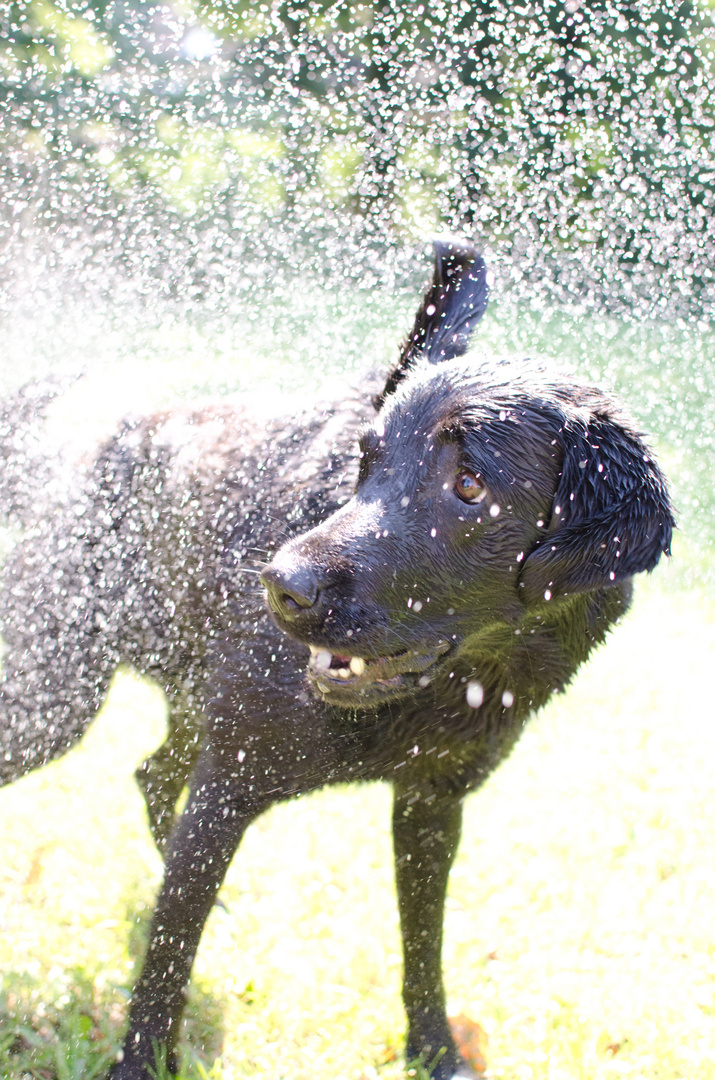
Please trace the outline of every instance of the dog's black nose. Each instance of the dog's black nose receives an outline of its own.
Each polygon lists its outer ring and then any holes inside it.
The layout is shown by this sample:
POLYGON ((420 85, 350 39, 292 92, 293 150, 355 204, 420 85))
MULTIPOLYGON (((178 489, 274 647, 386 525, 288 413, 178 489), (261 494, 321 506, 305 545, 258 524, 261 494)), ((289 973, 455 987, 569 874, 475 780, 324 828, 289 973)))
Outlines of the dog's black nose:
POLYGON ((306 566, 283 569, 271 564, 261 573, 261 580, 268 594, 268 601, 274 612, 285 619, 293 621, 302 613, 312 609, 317 603, 322 587, 322 581, 311 567, 306 566))

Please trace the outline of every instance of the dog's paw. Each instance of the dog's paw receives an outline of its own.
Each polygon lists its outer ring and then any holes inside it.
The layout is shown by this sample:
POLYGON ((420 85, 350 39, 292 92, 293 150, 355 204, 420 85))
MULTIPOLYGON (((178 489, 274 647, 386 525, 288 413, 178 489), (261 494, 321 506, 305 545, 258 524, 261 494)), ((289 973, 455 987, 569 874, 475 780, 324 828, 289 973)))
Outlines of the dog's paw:
POLYGON ((453 1075, 453 1080, 476 1080, 485 1074, 487 1067, 485 1053, 487 1038, 486 1033, 480 1024, 463 1014, 449 1019, 450 1028, 457 1050, 463 1061, 453 1075))

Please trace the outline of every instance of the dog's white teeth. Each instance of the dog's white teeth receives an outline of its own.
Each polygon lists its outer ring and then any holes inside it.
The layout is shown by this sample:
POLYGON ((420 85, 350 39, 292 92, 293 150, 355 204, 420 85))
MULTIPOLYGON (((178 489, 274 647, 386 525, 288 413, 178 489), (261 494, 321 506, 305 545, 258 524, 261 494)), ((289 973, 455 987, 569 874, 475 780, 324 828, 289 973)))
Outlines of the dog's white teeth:
POLYGON ((311 645, 310 649, 314 660, 314 665, 317 669, 326 671, 330 668, 332 660, 332 654, 327 650, 317 648, 311 645))
MULTIPOLYGON (((338 667, 336 662, 337 658, 327 650, 313 645, 309 646, 311 656, 312 666, 317 671, 328 671, 334 663, 333 673, 344 679, 348 679, 352 676, 361 676, 366 668, 366 661, 359 657, 353 657, 349 659, 348 666, 342 666, 338 667)), ((343 662, 348 658, 339 657, 343 662)))

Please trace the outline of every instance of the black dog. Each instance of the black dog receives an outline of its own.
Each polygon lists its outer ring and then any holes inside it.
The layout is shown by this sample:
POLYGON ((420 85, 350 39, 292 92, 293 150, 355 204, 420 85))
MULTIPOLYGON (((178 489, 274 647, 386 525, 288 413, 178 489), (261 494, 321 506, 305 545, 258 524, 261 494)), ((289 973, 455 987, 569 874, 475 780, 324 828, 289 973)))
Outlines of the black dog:
MULTIPOLYGON (((155 909, 145 966, 136 986, 123 1058, 114 1071, 115 1080, 147 1080, 157 1043, 173 1048, 195 950, 224 874, 248 823, 275 801, 337 781, 387 779, 393 784, 397 889, 404 944, 404 1000, 409 1022, 407 1059, 421 1059, 442 1080, 461 1070, 446 1015, 440 960, 445 889, 459 838, 462 801, 509 752, 529 714, 562 688, 630 602, 632 574, 652 569, 669 546, 673 522, 663 478, 644 444, 613 403, 598 391, 520 363, 484 366, 463 355, 487 301, 486 272, 481 257, 469 245, 437 245, 435 274, 400 359, 374 403, 344 402, 312 418, 253 430, 248 418, 230 408, 168 414, 130 425, 105 447, 92 473, 16 548, 6 571, 2 617, 9 651, 2 694, 4 779, 10 779, 64 750, 87 726, 117 661, 128 661, 159 679, 172 700, 170 740, 140 770, 154 835, 166 853, 166 878, 155 909), (168 838, 175 801, 195 763, 187 805, 168 838), (287 525, 295 535, 266 563, 265 555, 279 545, 287 525), (256 576, 260 571, 273 618, 265 611, 256 576), (359 467, 350 446, 361 428, 359 467)), ((17 499, 20 486, 8 472, 7 491, 17 499)))

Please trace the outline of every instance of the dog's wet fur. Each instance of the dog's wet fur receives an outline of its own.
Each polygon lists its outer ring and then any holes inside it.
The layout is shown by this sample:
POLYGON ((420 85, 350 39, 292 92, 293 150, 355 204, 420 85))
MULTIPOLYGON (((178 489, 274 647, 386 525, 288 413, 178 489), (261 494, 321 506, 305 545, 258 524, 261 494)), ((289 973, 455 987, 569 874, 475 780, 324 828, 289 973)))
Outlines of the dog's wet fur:
MULTIPOLYGON (((145 965, 136 985, 123 1057, 112 1072, 115 1080, 148 1080, 156 1043, 173 1050, 193 959, 207 915, 246 826, 275 801, 340 781, 383 779, 393 784, 396 878, 404 948, 404 1001, 408 1017, 407 1058, 429 1064, 438 1080, 464 1070, 446 1016, 440 957, 445 889, 459 837, 462 801, 510 751, 528 716, 564 686, 630 603, 632 574, 653 568, 669 547, 673 521, 663 477, 641 437, 608 396, 569 377, 556 377, 527 362, 485 363, 467 354, 469 339, 487 304, 487 268, 469 243, 437 243, 434 276, 397 363, 382 386, 304 417, 257 426, 247 414, 228 406, 180 410, 129 423, 103 449, 87 476, 23 533, 5 567, 0 615, 7 648, 2 689, 0 774, 6 783, 63 752, 82 734, 101 701, 117 663, 127 662, 158 680, 170 697, 169 739, 138 771, 154 836, 166 859, 166 876, 154 913, 145 965), (175 820, 174 804, 191 776, 186 810, 175 820)), ((4 492, 26 524, 32 507, 22 500, 22 478, 8 460, 4 492)), ((10 429, 28 401, 5 409, 4 442, 17 446, 10 429)))

